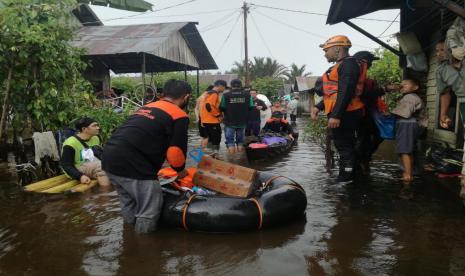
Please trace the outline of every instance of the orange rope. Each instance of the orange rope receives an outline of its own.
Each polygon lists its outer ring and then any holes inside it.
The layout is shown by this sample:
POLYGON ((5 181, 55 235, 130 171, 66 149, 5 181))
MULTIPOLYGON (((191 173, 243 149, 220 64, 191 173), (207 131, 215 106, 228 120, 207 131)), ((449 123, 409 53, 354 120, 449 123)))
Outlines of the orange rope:
POLYGON ((296 188, 305 194, 305 190, 300 185, 293 183, 288 183, 290 184, 286 184, 284 185, 290 186, 296 188))
POLYGON ((194 194, 190 196, 183 207, 183 212, 182 219, 183 227, 187 230, 189 230, 187 226, 186 220, 187 216, 187 210, 191 202, 196 196, 196 194, 194 194))
POLYGON ((256 198, 251 198, 248 200, 250 200, 255 203, 258 209, 259 213, 259 224, 258 229, 260 230, 262 226, 263 222, 263 213, 262 208, 256 198))
POLYGON ((274 176, 267 180, 264 185, 263 190, 265 190, 270 183, 271 185, 271 182, 278 178, 284 177, 283 178, 285 177, 283 176, 277 175, 279 176, 274 176))
POLYGON ((269 184, 276 179, 280 178, 284 178, 287 179, 293 183, 291 183, 285 184, 296 188, 303 192, 305 195, 305 191, 301 186, 291 179, 287 177, 278 175, 279 176, 274 176, 270 178, 270 179, 266 181, 264 186, 262 190, 265 190, 269 184))

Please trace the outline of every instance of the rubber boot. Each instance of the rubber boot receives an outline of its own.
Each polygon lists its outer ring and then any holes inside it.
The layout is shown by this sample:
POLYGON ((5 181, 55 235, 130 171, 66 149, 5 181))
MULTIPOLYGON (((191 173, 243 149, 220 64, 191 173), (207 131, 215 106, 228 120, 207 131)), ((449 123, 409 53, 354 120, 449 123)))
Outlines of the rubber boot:
POLYGON ((339 183, 350 182, 353 180, 353 174, 352 169, 345 168, 347 167, 341 163, 339 166, 339 173, 336 181, 339 183))

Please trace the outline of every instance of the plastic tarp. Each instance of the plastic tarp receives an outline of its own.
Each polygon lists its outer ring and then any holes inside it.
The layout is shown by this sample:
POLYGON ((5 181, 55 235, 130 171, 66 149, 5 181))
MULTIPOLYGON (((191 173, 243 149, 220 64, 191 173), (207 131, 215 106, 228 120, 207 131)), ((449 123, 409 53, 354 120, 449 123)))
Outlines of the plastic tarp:
POLYGON ((282 144, 286 144, 287 142, 288 141, 284 138, 280 137, 266 137, 262 139, 262 142, 268 145, 282 144))

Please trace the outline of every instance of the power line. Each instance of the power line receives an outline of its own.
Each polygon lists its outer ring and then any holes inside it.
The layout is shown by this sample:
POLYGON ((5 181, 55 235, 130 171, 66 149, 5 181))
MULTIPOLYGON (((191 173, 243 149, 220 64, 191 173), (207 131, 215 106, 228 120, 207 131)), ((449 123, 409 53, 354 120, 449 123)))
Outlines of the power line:
MULTIPOLYGON (((286 26, 295 30, 297 30, 303 32, 312 36, 315 36, 322 39, 327 39, 327 36, 325 36, 314 33, 308 31, 294 26, 278 20, 262 13, 257 10, 254 12, 256 12, 261 15, 268 18, 269 19, 278 23, 286 26)), ((371 47, 366 47, 366 46, 353 43, 352 45, 358 46, 367 49, 374 49, 371 47)))
MULTIPOLYGON (((258 7, 271 9, 283 11, 298 13, 305 14, 316 15, 328 17, 328 14, 312 12, 295 10, 290 9, 280 8, 262 5, 251 3, 249 4, 258 7)), ((379 19, 369 18, 365 18, 361 17, 359 18, 355 18, 353 19, 360 20, 374 21, 385 22, 391 22, 391 20, 379 19)), ((400 22, 398 21, 393 21, 396 22, 400 22)))
POLYGON ((100 21, 94 21, 82 22, 83 25, 88 24, 96 23, 100 23, 101 21, 105 22, 117 20, 122 19, 128 19, 130 18, 148 14, 152 14, 158 12, 176 7, 190 3, 199 0, 189 0, 184 2, 173 5, 160 9, 152 11, 148 11, 144 12, 116 18, 103 19, 100 21))
POLYGON ((231 21, 235 19, 234 14, 237 14, 235 13, 240 12, 240 9, 235 9, 234 11, 226 15, 221 17, 209 24, 202 28, 202 31, 207 31, 223 26, 231 21), (219 23, 223 23, 219 25, 218 25, 219 23))
POLYGON ((389 29, 400 15, 400 12, 399 12, 392 22, 388 25, 388 27, 377 37, 380 38, 381 38, 384 33, 389 29))
MULTIPOLYGON (((170 17, 188 16, 192 15, 196 15, 207 14, 224 12, 234 10, 238 10, 236 9, 222 9, 220 10, 216 10, 201 12, 196 13, 180 14, 162 15, 158 15, 157 18, 170 17)), ((139 19, 154 18, 151 16, 149 17, 145 17, 129 18, 125 18, 128 19, 139 19)), ((105 21, 109 21, 107 20, 102 20, 105 21)))
MULTIPOLYGON (((240 9, 236 9, 235 11, 217 20, 201 29, 198 30, 199 33, 204 33, 209 31, 215 29, 222 27, 234 20, 237 18, 232 16, 237 13, 240 9), (225 19, 229 19, 220 24, 221 25, 216 25, 216 23, 221 21, 225 19)), ((79 34, 78 32, 77 36, 78 38, 83 37, 109 38, 116 39, 130 39, 147 38, 147 36, 116 36, 112 35, 92 34, 79 34)), ((166 35, 157 35, 157 37, 168 37, 172 34, 168 34, 166 35)), ((194 32, 190 33, 183 33, 183 35, 188 35, 197 34, 197 32, 194 32)), ((168 23, 154 23, 157 24, 170 24, 168 23)))
POLYGON ((263 16, 268 18, 269 19, 278 23, 286 26, 293 29, 306 33, 310 35, 315 36, 319 38, 325 39, 328 37, 314 33, 308 31, 294 26, 278 20, 260 12, 257 9, 255 12, 263 16))
POLYGON ((274 60, 275 58, 272 53, 265 40, 253 17, 251 15, 250 17, 252 20, 252 22, 256 29, 264 45, 268 51, 270 55, 274 60))
POLYGON ((226 43, 229 39, 239 20, 239 17, 240 19, 242 13, 240 13, 237 17, 237 18, 231 30, 228 34, 226 38, 221 46, 215 55, 214 58, 216 58, 222 50, 226 43))

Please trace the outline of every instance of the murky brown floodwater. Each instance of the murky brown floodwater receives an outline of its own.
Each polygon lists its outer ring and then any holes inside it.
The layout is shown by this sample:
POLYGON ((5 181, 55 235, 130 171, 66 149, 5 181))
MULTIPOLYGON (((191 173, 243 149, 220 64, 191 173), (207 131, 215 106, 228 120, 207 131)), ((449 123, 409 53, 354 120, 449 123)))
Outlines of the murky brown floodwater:
MULTIPOLYGON (((152 235, 134 235, 132 228, 123 224, 116 192, 95 190, 88 194, 70 197, 22 194, 16 186, 12 170, 7 164, 0 164, 0 275, 153 275, 170 274, 193 275, 401 275, 465 275, 465 208, 457 196, 457 186, 454 181, 438 181, 429 175, 415 181, 411 188, 403 189, 401 183, 395 180, 399 175, 397 164, 379 159, 374 162, 372 176, 363 183, 344 185, 337 184, 326 173, 323 166, 324 158, 317 145, 302 141, 289 155, 277 160, 250 164, 253 168, 289 176, 304 186, 308 197, 306 220, 278 228, 256 232, 224 235, 187 232, 175 229, 162 229, 152 235)), ((191 131, 192 144, 197 145, 196 133, 191 131)))

